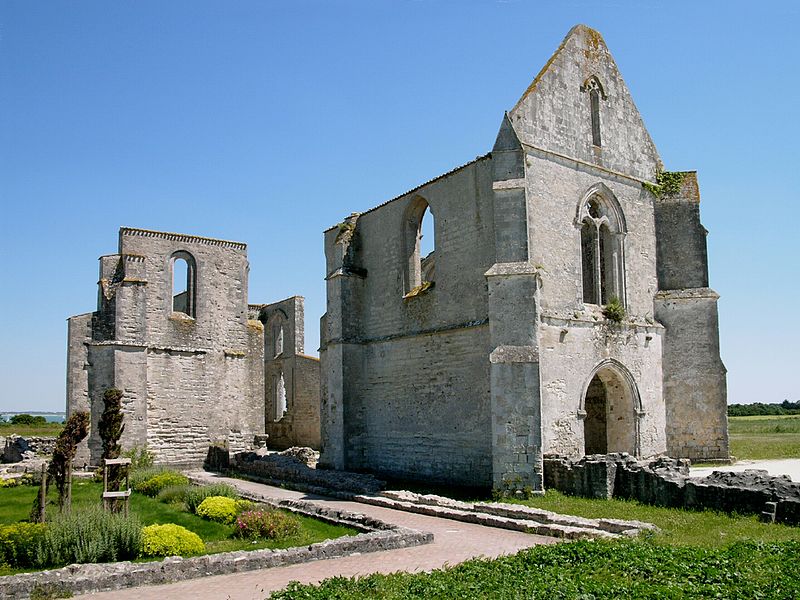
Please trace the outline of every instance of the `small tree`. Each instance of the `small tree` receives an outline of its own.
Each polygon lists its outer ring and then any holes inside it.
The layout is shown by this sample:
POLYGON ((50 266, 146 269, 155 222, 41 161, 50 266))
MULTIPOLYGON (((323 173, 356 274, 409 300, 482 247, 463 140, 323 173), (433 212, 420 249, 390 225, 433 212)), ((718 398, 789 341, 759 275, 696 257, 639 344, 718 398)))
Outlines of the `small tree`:
POLYGON ((89 412, 81 411, 73 413, 67 420, 64 428, 57 438, 48 474, 54 481, 59 494, 59 506, 62 511, 69 512, 71 504, 71 485, 72 465, 78 444, 87 436, 90 422, 89 412))
MULTIPOLYGON (((98 430, 102 443, 102 459, 115 459, 120 457, 121 451, 120 439, 124 430, 121 402, 124 393, 116 388, 108 388, 103 395, 104 410, 98 424, 98 430)), ((110 491, 118 491, 122 478, 122 469, 118 466, 110 466, 108 470, 108 483, 110 491)))

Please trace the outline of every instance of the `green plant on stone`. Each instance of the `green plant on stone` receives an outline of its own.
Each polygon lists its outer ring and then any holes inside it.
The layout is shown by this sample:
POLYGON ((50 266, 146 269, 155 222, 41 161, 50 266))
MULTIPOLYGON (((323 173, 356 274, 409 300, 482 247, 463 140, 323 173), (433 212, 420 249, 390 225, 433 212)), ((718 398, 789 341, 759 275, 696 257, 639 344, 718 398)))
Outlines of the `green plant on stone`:
POLYGON ((678 172, 658 171, 656 174, 656 184, 652 184, 648 182, 643 182, 642 186, 658 198, 674 196, 680 193, 684 181, 687 175, 685 172, 678 172))
POLYGON ((203 500, 196 510, 196 514, 200 517, 225 524, 233 524, 239 511, 239 507, 236 500, 232 498, 221 496, 211 496, 203 500))
POLYGON ((200 554, 205 551, 205 546, 201 538, 195 533, 181 526, 174 524, 154 524, 144 528, 141 533, 140 555, 146 557, 169 556, 187 556, 200 554))
POLYGON ((237 499, 239 495, 235 488, 227 484, 215 484, 200 486, 193 486, 188 489, 185 498, 187 508, 191 513, 196 513, 198 506, 207 498, 213 496, 222 496, 230 498, 237 499))
POLYGON ((603 314, 605 318, 616 323, 621 323, 626 316, 625 308, 617 297, 612 297, 609 301, 603 308, 603 314))

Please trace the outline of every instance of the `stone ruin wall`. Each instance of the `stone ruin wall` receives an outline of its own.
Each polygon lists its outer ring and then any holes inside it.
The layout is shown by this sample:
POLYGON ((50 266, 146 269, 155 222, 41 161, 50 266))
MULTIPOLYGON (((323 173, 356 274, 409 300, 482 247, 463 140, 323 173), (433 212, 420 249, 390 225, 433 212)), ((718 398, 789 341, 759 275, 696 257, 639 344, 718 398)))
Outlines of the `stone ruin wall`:
MULTIPOLYGON (((109 387, 122 388, 125 429, 122 441, 124 447, 148 446, 162 464, 201 464, 211 443, 227 443, 232 449, 243 450, 252 445, 253 437, 264 429, 263 354, 263 329, 259 323, 249 321, 246 302, 248 269, 245 244, 190 236, 121 228, 119 254, 101 258, 98 311, 71 318, 69 324, 68 361, 68 412, 90 409, 93 423, 97 423, 102 412, 102 393, 109 387), (176 252, 186 252, 195 259, 195 317, 172 310, 172 258, 176 252)), ((98 432, 93 428, 85 448, 81 448, 76 462, 98 462, 101 450, 98 432)))

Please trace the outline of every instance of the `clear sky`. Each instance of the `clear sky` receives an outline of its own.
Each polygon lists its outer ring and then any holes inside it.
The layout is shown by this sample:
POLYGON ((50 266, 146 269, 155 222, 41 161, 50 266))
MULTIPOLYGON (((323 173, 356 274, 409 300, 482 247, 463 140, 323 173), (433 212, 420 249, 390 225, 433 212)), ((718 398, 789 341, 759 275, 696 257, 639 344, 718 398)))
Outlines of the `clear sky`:
POLYGON ((319 316, 324 312, 324 264, 322 231, 353 211, 362 211, 491 150, 504 110, 510 109, 573 25, 584 22, 602 32, 669 170, 698 169, 709 245, 711 285, 720 293, 722 355, 728 368, 729 402, 798 400, 799 326, 795 311, 800 296, 797 223, 800 126, 800 51, 797 38, 800 2, 607 0, 508 1, 382 0, 200 1, 1 1, 0 6, 0 332, 0 410, 64 409, 66 317, 96 308, 97 257, 116 251, 118 227, 123 225, 246 241, 250 263, 250 303, 267 302, 298 294, 306 296, 306 350, 316 355, 319 316))

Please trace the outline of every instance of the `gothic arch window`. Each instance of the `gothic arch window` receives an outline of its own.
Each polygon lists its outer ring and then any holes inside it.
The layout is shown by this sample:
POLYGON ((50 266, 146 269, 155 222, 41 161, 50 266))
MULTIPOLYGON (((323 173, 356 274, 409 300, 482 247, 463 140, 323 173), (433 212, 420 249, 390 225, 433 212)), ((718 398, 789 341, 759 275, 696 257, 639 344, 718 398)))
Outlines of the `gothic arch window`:
POLYGON ((607 98, 602 85, 596 76, 592 76, 582 85, 582 90, 588 94, 589 102, 591 126, 592 140, 593 145, 600 148, 602 144, 601 129, 601 101, 607 98))
POLYGON ((602 305, 607 304, 614 298, 625 304, 625 283, 624 242, 626 230, 624 216, 616 199, 607 187, 601 184, 592 188, 579 205, 576 224, 580 227, 580 242, 582 282, 582 299, 583 303, 602 305))
POLYGON ((170 261, 171 281, 172 312, 181 313, 194 318, 196 313, 196 263, 194 257, 186 251, 178 251, 173 254, 170 261))
POLYGON ((435 225, 433 212, 425 199, 418 196, 410 205, 406 211, 403 224, 404 262, 404 294, 421 291, 422 286, 433 283, 435 279, 435 261, 436 255, 434 231, 435 225))

